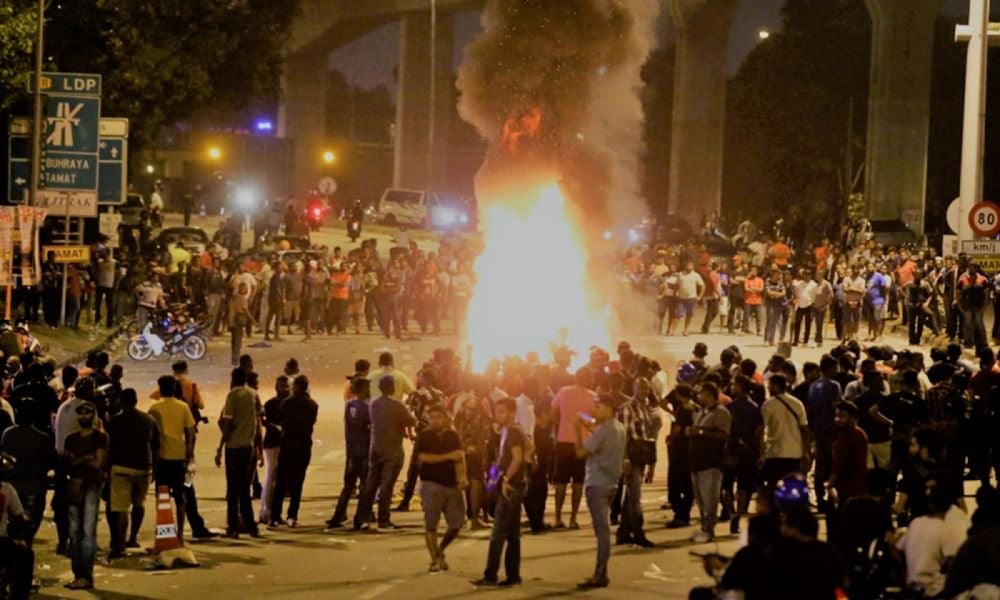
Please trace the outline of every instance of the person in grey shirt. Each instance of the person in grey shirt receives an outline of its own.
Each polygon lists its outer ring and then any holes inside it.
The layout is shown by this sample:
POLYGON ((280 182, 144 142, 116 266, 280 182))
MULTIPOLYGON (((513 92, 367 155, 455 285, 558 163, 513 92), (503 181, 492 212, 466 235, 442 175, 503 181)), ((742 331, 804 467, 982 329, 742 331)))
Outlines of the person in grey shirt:
POLYGON ((581 413, 576 423, 576 453, 579 458, 586 458, 584 489, 597 543, 597 560, 593 576, 577 585, 579 589, 605 588, 610 584, 607 569, 611 551, 610 506, 623 470, 626 444, 626 432, 624 427, 615 417, 615 399, 612 395, 600 394, 594 402, 593 417, 581 413), (590 437, 584 442, 583 431, 585 427, 592 430, 590 437))
POLYGON ((366 526, 370 518, 376 492, 378 492, 378 531, 395 529, 389 518, 393 489, 404 462, 403 439, 410 436, 412 428, 417 424, 414 417, 403 403, 391 397, 395 392, 395 380, 393 376, 388 375, 380 378, 378 382, 381 395, 371 402, 369 409, 371 420, 371 442, 368 474, 359 499, 353 526, 354 530, 359 530, 366 526))

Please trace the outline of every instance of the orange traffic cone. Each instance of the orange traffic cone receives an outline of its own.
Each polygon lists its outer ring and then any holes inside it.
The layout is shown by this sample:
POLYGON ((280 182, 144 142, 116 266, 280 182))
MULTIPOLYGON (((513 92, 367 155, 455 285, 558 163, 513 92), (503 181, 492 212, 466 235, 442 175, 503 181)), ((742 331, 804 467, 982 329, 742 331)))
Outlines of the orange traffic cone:
POLYGON ((157 505, 156 531, 154 545, 152 552, 157 555, 162 552, 179 548, 183 546, 182 542, 178 535, 174 507, 168 486, 160 485, 157 491, 157 505))

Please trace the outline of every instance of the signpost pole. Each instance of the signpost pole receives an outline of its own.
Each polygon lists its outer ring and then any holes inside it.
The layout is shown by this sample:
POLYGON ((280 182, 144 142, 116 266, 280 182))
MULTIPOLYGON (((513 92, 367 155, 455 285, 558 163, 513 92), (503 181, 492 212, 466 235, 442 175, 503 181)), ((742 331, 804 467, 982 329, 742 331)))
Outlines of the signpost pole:
POLYGON ((958 233, 959 240, 976 239, 967 218, 974 204, 982 200, 983 180, 982 176, 985 140, 986 93, 989 33, 990 0, 970 0, 969 25, 971 35, 968 41, 961 170, 959 205, 960 209, 960 219, 958 233))
MULTIPOLYGON (((5 300, 5 319, 10 322, 11 319, 12 290, 14 285, 14 280, 13 267, 14 263, 13 254, 13 248, 11 248, 10 253, 8 269, 9 277, 8 283, 6 287, 5 300)), ((18 212, 21 208, 16 206, 14 208, 14 218, 11 226, 13 230, 13 225, 18 223, 18 212)))
POLYGON ((37 33, 35 53, 35 61, 33 106, 32 143, 31 154, 32 158, 30 182, 29 186, 30 196, 26 201, 29 206, 37 204, 38 187, 41 171, 42 137, 44 127, 42 121, 42 74, 44 43, 44 16, 45 0, 38 0, 37 7, 37 33))
MULTIPOLYGON (((62 287, 61 310, 61 317, 60 322, 64 327, 66 324, 66 307, 67 293, 68 273, 67 264, 62 265, 62 287)), ((69 245, 70 229, 70 203, 68 197, 65 204, 65 237, 64 244, 69 245)))

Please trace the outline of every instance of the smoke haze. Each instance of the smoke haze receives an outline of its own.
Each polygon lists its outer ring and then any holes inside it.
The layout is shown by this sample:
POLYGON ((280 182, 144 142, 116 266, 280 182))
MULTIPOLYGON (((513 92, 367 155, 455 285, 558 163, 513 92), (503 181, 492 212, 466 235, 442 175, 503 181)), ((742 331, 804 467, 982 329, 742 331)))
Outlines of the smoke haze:
POLYGON ((483 204, 508 196, 513 182, 557 180, 585 216, 590 235, 617 222, 632 222, 645 211, 638 192, 638 161, 641 154, 643 113, 639 95, 641 85, 640 70, 653 46, 660 0, 490 0, 483 14, 484 33, 465 48, 465 56, 459 71, 459 112, 491 145, 476 181, 477 195, 483 204), (542 116, 536 133, 531 126, 539 111, 542 116))

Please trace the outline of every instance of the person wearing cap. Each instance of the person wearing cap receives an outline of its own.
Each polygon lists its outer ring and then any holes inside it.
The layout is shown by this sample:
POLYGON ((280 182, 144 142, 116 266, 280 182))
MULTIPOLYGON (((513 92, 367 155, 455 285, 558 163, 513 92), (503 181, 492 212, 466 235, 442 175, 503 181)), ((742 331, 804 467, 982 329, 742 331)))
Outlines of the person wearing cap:
POLYGON ((390 511, 393 489, 404 462, 403 439, 416 424, 415 419, 403 403, 394 398, 396 391, 395 378, 391 375, 382 375, 378 380, 380 395, 370 404, 371 432, 372 439, 369 454, 369 468, 367 477, 359 499, 353 525, 355 530, 359 530, 369 522, 376 494, 378 493, 378 516, 377 530, 382 531, 391 531, 397 527, 390 521, 390 511))
POLYGON ((366 481, 371 438, 370 399, 370 382, 367 378, 367 361, 360 361, 365 365, 356 365, 356 375, 351 378, 348 392, 350 396, 345 404, 344 419, 345 443, 345 467, 342 488, 333 515, 325 524, 330 528, 341 527, 346 522, 348 504, 356 490, 360 489, 366 481), (358 374, 363 368, 364 374, 358 374))
POLYGON ((574 418, 575 441, 574 446, 576 457, 585 460, 585 472, 584 487, 597 545, 595 569, 591 577, 578 584, 579 589, 605 588, 609 585, 608 565, 611 552, 611 537, 610 506, 622 474, 626 453, 627 434, 624 427, 615 417, 615 398, 607 393, 594 397, 590 415, 579 413, 574 418))
POLYGON ((74 580, 65 586, 72 590, 93 589, 93 570, 97 545, 96 534, 101 490, 104 482, 109 442, 107 434, 95 428, 96 406, 90 400, 84 400, 74 408, 80 429, 66 438, 62 456, 68 477, 67 496, 71 538, 72 566, 74 580))
POLYGON ((830 481, 832 501, 841 507, 849 498, 866 494, 866 477, 868 461, 868 439, 864 432, 858 425, 858 419, 862 411, 854 402, 844 401, 837 404, 836 415, 837 434, 833 446, 833 457, 830 481))

